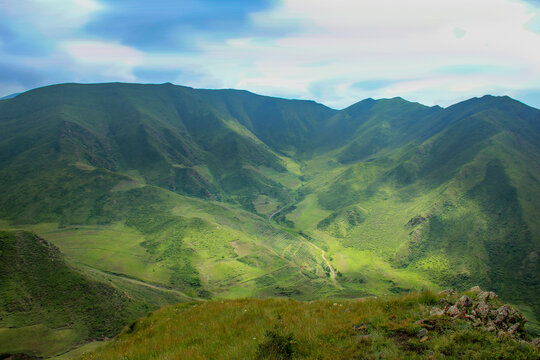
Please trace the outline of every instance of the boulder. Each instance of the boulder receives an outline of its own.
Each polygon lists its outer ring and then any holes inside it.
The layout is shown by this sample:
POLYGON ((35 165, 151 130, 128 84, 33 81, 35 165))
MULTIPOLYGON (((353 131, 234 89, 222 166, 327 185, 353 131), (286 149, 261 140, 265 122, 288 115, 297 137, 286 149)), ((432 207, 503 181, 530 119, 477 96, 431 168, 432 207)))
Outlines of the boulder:
POLYGON ((475 308, 474 312, 475 310, 476 315, 483 319, 485 319, 488 315, 490 311, 490 306, 486 303, 484 302, 480 302, 476 304, 475 308))
POLYGON ((470 292, 474 293, 478 293, 482 292, 481 288, 479 286, 475 286, 471 288, 470 291, 470 292))
POLYGON ((521 326, 521 322, 520 324, 519 322, 511 326, 508 330, 508 334, 513 335, 521 326))
POLYGON ((449 307, 447 311, 446 310, 446 314, 452 317, 457 316, 461 314, 461 312, 455 305, 450 307, 449 307))
POLYGON ((498 325, 503 323, 507 318, 511 310, 510 306, 504 305, 502 306, 496 310, 496 317, 494 322, 498 325))
POLYGON ((497 329, 494 323, 490 319, 486 325, 486 326, 485 330, 489 332, 493 332, 497 329))
POLYGON ((461 309, 469 307, 473 305, 473 303, 468 296, 464 295, 456 302, 455 306, 459 309, 461 309))

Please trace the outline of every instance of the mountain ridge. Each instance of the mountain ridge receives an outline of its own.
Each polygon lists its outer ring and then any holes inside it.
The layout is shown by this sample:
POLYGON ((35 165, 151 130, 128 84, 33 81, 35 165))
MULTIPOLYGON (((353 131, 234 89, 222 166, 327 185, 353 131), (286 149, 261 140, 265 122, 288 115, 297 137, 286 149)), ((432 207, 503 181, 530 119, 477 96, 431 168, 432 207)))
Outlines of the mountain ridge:
POLYGON ((486 96, 470 99, 446 108, 426 106, 401 99, 363 100, 339 111, 311 101, 267 97, 240 90, 205 90, 167 84, 157 85, 110 83, 106 84, 65 84, 36 89, 0 103, 0 218, 0 226, 17 227, 36 232, 58 246, 69 262, 171 288, 193 297, 214 298, 258 297, 289 297, 302 300, 357 297, 405 292, 425 288, 468 288, 476 284, 494 290, 504 299, 521 307, 533 325, 540 319, 538 255, 540 240, 540 111, 507 97, 486 96))

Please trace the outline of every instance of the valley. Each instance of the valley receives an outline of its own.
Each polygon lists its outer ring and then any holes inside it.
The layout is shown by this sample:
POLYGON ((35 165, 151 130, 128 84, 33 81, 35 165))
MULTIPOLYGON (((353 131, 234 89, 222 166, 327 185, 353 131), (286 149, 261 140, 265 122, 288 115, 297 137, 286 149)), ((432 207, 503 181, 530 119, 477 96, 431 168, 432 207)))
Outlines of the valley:
MULTIPOLYGON (((417 290, 466 289, 478 285, 496 291, 503 300, 518 306, 527 316, 531 331, 538 331, 540 278, 538 255, 540 242, 540 111, 503 96, 474 98, 444 109, 409 102, 400 98, 376 100, 367 99, 339 111, 314 102, 273 98, 235 90, 203 90, 171 85, 111 84, 64 84, 37 89, 0 102, 0 223, 0 229, 14 233, 24 229, 56 245, 69 267, 124 294, 133 308, 123 318, 124 324, 163 305, 196 300, 287 297, 297 300, 351 299, 398 294, 417 290)), ((70 346, 104 338, 78 334, 70 346)), ((27 325, 46 324, 48 320, 37 317, 27 325)), ((1 318, 0 331, 14 325, 1 318)))

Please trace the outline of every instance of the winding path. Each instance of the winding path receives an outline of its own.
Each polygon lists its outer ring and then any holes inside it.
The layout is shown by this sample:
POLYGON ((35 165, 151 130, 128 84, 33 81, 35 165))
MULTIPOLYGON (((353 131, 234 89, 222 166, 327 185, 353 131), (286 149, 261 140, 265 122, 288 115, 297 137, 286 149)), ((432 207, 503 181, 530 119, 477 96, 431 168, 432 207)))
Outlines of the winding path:
POLYGON ((169 288, 162 286, 151 284, 140 280, 134 279, 124 275, 112 273, 100 270, 89 266, 84 264, 81 264, 90 271, 106 276, 117 278, 131 283, 143 286, 157 290, 162 291, 171 292, 181 296, 189 300, 196 301, 207 301, 204 299, 198 298, 190 296, 178 290, 169 288))
POLYGON ((343 287, 338 283, 337 279, 337 275, 335 270, 328 259, 327 259, 325 255, 325 251, 318 246, 309 241, 302 237, 303 240, 310 245, 321 252, 321 256, 323 260, 327 265, 330 270, 330 276, 332 281, 335 286, 341 289, 343 289, 343 287))
MULTIPOLYGON (((302 241, 308 244, 321 252, 321 257, 327 266, 330 270, 330 276, 332 281, 334 285, 340 289, 344 289, 337 280, 337 274, 330 262, 325 256, 326 252, 318 246, 313 243, 309 241, 304 237, 302 235, 298 234, 302 241)), ((296 199, 292 199, 292 202, 288 204, 283 207, 276 210, 269 215, 268 219, 271 223, 272 218, 277 214, 287 208, 295 204, 296 199)))

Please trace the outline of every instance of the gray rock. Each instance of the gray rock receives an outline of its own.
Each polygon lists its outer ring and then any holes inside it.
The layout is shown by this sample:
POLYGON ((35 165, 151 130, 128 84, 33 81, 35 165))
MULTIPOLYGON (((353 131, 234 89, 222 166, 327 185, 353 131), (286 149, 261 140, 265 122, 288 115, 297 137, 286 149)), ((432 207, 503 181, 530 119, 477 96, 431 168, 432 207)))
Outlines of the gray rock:
POLYGON ((493 292, 481 291, 482 292, 478 293, 477 298, 479 301, 487 302, 489 300, 497 299, 499 297, 493 292))
POLYGON ((456 316, 460 315, 461 312, 460 311, 456 306, 452 306, 450 307, 449 307, 446 313, 450 316, 456 316))
POLYGON ((471 292, 475 293, 479 293, 482 292, 481 288, 479 286, 475 286, 471 288, 470 291, 471 292))
POLYGON ((464 295, 456 302, 455 306, 459 309, 465 308, 469 307, 473 305, 473 303, 469 298, 468 296, 464 295))
POLYGON ((485 330, 489 332, 493 332, 497 329, 494 323, 490 320, 487 324, 485 330))
POLYGON ((515 333, 521 326, 521 323, 517 322, 519 323, 517 323, 513 325, 508 329, 508 333, 511 335, 515 333))
POLYGON ((473 322, 472 326, 474 327, 478 327, 484 324, 483 323, 480 319, 475 319, 473 322))
POLYGON ((419 338, 423 338, 427 333, 427 329, 423 328, 421 329, 420 329, 416 335, 419 338))
POLYGON ((440 316, 444 315, 444 311, 441 309, 437 307, 433 307, 430 312, 430 316, 440 316))
POLYGON ((488 315, 490 311, 490 309, 489 305, 484 302, 481 302, 477 303, 475 310, 477 316, 482 317, 480 318, 485 319, 488 315))
POLYGON ((489 300, 490 294, 489 292, 481 291, 481 292, 477 294, 477 297, 478 301, 487 302, 489 300))
POLYGON ((512 309, 508 306, 506 305, 504 305, 502 306, 496 310, 496 313, 495 324, 501 324, 505 321, 509 314, 512 309))

